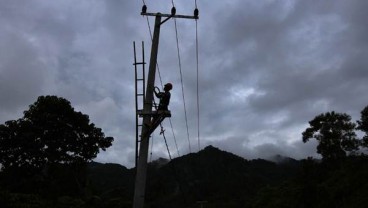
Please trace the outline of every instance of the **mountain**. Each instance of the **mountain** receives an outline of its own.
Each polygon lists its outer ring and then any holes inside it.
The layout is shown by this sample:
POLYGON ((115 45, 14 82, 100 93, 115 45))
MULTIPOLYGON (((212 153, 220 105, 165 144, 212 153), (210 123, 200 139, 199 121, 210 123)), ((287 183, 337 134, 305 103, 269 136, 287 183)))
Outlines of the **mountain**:
POLYGON ((165 158, 161 158, 162 157, 158 158, 159 159, 153 161, 148 165, 153 166, 156 168, 160 168, 170 162, 171 161, 165 158))
MULTIPOLYGON (((212 146, 208 146, 200 152, 188 154, 169 161, 162 158, 148 164, 145 208, 185 208, 195 208, 200 207, 198 201, 205 202, 202 207, 211 208, 249 208, 280 207, 289 208, 322 207, 346 208, 355 207, 365 207, 368 203, 368 182, 367 178, 368 170, 368 157, 364 155, 351 156, 340 160, 321 161, 310 158, 298 161, 291 158, 280 156, 274 157, 277 163, 261 159, 248 160, 212 146)), ((62 208, 66 207, 91 208, 131 208, 132 204, 135 176, 135 168, 129 169, 118 164, 109 163, 105 164, 93 162, 85 166, 80 166, 57 164, 47 175, 11 174, 0 172, 0 207, 21 207, 42 208, 51 207, 62 208)))
POLYGON ((261 188, 268 185, 275 185, 296 174, 296 169, 291 169, 286 165, 278 165, 272 162, 260 159, 256 160, 248 160, 228 152, 219 149, 212 146, 209 146, 199 152, 186 155, 175 159, 160 169, 149 177, 147 192, 147 201, 153 205, 159 207, 198 207, 197 201, 208 201, 207 207, 215 204, 220 207, 228 207, 230 203, 236 207, 243 206, 251 203, 257 192, 261 188))
MULTIPOLYGON (((201 151, 176 158, 170 161, 161 158, 148 164, 145 203, 145 207, 150 208, 158 207, 163 208, 195 208, 199 206, 198 201, 206 201, 205 208, 218 207, 253 207, 259 198, 264 199, 274 199, 270 195, 270 190, 264 188, 282 186, 283 182, 295 178, 300 168, 298 161, 286 162, 279 164, 262 159, 248 160, 212 146, 208 146, 201 151), (267 193, 262 195, 258 193, 267 193)), ((48 170, 46 175, 42 173, 37 175, 0 173, 0 207, 21 207, 42 208, 46 207, 111 208, 131 208, 134 190, 135 174, 135 168, 129 169, 119 164, 90 162, 86 165, 79 165, 57 164, 48 170)))
MULTIPOLYGON (((295 166, 290 167, 286 163, 283 165, 277 165, 276 163, 260 159, 254 160, 248 160, 228 152, 219 149, 212 146, 208 146, 198 153, 193 153, 174 159, 170 162, 164 159, 160 159, 149 164, 148 169, 146 193, 146 203, 148 207, 198 207, 197 201, 207 201, 207 206, 215 205, 219 207, 240 207, 250 205, 260 189, 265 186, 276 185, 288 178, 292 177, 297 172, 295 166)), ((135 169, 126 169, 125 167, 114 164, 102 164, 94 163, 90 165, 89 174, 95 192, 99 194, 105 202, 111 199, 121 198, 119 203, 124 203, 128 205, 133 196, 134 180, 134 175, 135 169)))
MULTIPOLYGON (((198 201, 206 202, 202 207, 211 208, 248 208, 281 207, 285 208, 326 207, 337 208, 366 207, 368 203, 368 182, 367 178, 368 170, 368 155, 354 155, 338 160, 330 160, 322 161, 309 158, 300 161, 281 156, 274 157, 277 163, 261 159, 247 160, 231 153, 224 151, 210 145, 199 152, 186 155, 169 161, 162 158, 148 164, 145 208, 152 208, 195 208, 200 207, 198 201)), ((67 207, 90 208, 131 208, 134 190, 135 168, 129 169, 121 165, 109 163, 105 164, 93 162, 86 165, 53 164, 44 172, 36 174, 14 170, 0 172, 0 207, 61 208, 67 207)))
POLYGON ((93 162, 88 165, 87 172, 88 173, 87 177, 89 178, 91 191, 95 194, 100 196, 104 198, 118 197, 123 195, 132 195, 132 187, 134 187, 134 170, 130 170, 125 167, 118 164, 108 163, 104 164, 93 162))

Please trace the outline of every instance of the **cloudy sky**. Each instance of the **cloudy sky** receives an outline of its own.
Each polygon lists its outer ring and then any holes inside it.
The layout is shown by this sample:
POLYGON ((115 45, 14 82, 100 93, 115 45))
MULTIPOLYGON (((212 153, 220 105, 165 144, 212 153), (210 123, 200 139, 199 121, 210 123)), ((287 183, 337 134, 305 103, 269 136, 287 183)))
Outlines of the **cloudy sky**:
MULTIPOLYGON (((300 158, 315 156, 315 143, 302 144, 301 133, 308 125, 308 121, 321 113, 333 110, 350 114, 354 120, 359 119, 360 112, 368 103, 367 87, 368 79, 368 0, 325 0, 321 1, 295 0, 231 0, 227 1, 197 0, 201 16, 198 22, 199 48, 200 147, 212 145, 247 158, 267 158, 276 154, 300 158)), ((112 147, 98 155, 97 161, 118 163, 132 168, 134 161, 135 137, 133 41, 145 41, 146 59, 150 57, 150 38, 146 18, 140 15, 142 0, 0 0, 0 123, 22 117, 22 112, 41 95, 56 95, 68 99, 77 110, 89 115, 92 122, 101 127, 107 136, 113 136, 115 140, 112 147)), ((162 24, 158 61, 163 82, 172 82, 174 86, 171 104, 173 131, 175 135, 180 155, 190 153, 185 118, 176 44, 174 20, 162 24)), ((198 152, 195 35, 195 21, 179 19, 177 21, 191 152, 198 152)), ((172 5, 170 0, 146 0, 149 12, 169 13, 172 5)), ((165 144, 161 136, 155 133, 153 137, 153 159, 167 156, 165 144)), ((193 14, 194 1, 174 0, 178 14, 193 14)), ((169 121, 164 121, 170 152, 174 157, 178 156, 169 121)), ((156 85, 161 86, 157 76, 156 85)), ((150 25, 155 22, 151 16, 150 25)))

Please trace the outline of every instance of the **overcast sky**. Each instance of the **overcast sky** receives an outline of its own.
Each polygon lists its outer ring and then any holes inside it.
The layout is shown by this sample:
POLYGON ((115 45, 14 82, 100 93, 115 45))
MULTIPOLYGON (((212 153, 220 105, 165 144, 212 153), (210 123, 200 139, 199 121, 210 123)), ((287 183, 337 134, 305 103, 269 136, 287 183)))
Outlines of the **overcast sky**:
MULTIPOLYGON (((360 112, 368 103, 367 85, 368 81, 368 0, 325 0, 321 1, 295 0, 231 0, 225 1, 197 0, 200 16, 198 23, 199 49, 200 147, 212 145, 250 159, 259 157, 266 158, 279 154, 299 159, 316 155, 315 143, 302 143, 301 134, 316 115, 332 110, 350 114, 355 122, 359 118, 360 112)), ((145 41, 146 61, 150 58, 150 38, 146 18, 140 15, 142 0, 0 0, 0 123, 22 117, 22 112, 41 95, 56 95, 68 99, 77 110, 89 115, 92 122, 101 127, 107 136, 113 136, 115 140, 112 147, 98 155, 96 161, 118 163, 132 168, 134 162, 135 140, 133 41, 145 41)), ((158 59, 162 82, 173 82, 172 100, 169 107, 172 112, 172 122, 180 156, 189 152, 177 53, 174 20, 162 24, 158 59)), ((195 21, 178 19, 177 23, 191 148, 192 152, 198 151, 195 40, 195 21)), ((172 5, 170 0, 146 0, 149 12, 169 13, 172 5)), ((153 137, 153 158, 168 157, 164 141, 156 132, 153 137)), ((178 14, 193 14, 194 1, 174 0, 178 14)), ((169 122, 165 120, 164 125, 171 153, 174 157, 178 156, 169 122)), ((150 17, 150 25, 154 24, 154 18, 150 17)), ((155 85, 160 86, 158 76, 155 85)))

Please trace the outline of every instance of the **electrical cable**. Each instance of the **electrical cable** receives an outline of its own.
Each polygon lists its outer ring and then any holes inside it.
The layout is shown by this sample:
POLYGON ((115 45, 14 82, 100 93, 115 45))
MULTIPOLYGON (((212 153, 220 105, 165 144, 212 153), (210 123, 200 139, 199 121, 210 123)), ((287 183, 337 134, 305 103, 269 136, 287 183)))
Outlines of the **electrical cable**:
POLYGON ((184 90, 183 78, 182 71, 181 59, 180 52, 179 44, 178 33, 176 19, 174 19, 175 30, 176 34, 177 51, 178 59, 178 63, 179 67, 180 77, 182 92, 183 101, 184 109, 185 118, 187 134, 187 137, 189 145, 189 151, 191 154, 191 146, 190 142, 189 131, 187 115, 186 106, 184 90))
MULTIPOLYGON (((153 41, 153 37, 150 23, 148 16, 146 16, 146 20, 149 31, 150 36, 151 40, 151 42, 153 41)), ((162 88, 163 86, 163 84, 161 75, 160 70, 158 63, 157 61, 156 63, 157 70, 158 72, 159 78, 161 85, 162 88)), ((142 0, 143 4, 146 5, 145 0, 142 0)))
MULTIPOLYGON (((169 121, 171 128, 174 140, 177 151, 178 157, 180 157, 180 155, 176 139, 175 133, 174 132, 172 122, 170 117, 169 120, 169 121)), ((175 7, 174 0, 170 1, 172 2, 172 6, 175 7)))
MULTIPOLYGON (((175 134, 173 129, 173 125, 171 119, 172 118, 169 118, 171 130, 173 135, 173 137, 175 144, 178 156, 180 157, 179 149, 178 148, 175 134)), ((148 16, 146 16, 147 25, 148 27, 151 40, 151 42, 153 41, 153 37, 150 23, 148 16)), ((156 65, 158 73, 161 86, 163 89, 163 83, 161 75, 159 65, 157 61, 156 64, 156 65)), ((143 4, 146 5, 145 0, 142 0, 143 4)), ((173 0, 172 1, 173 6, 174 4, 173 0)))
MULTIPOLYGON (((173 129, 173 125, 170 117, 169 119, 170 125, 173 136, 173 137, 175 144, 178 156, 179 158, 180 156, 179 150, 178 148, 175 134, 173 129)), ((163 88, 163 84, 161 75, 159 66, 158 61, 156 64, 158 72, 160 83, 162 88, 163 88)), ((146 17, 147 21, 147 24, 148 26, 151 39, 152 42, 153 39, 152 32, 149 21, 148 17, 146 17)))
MULTIPOLYGON (((181 65, 180 51, 179 46, 178 35, 176 19, 174 19, 176 36, 179 65, 180 75, 182 90, 184 106, 185 117, 186 123, 187 133, 189 146, 189 150, 191 153, 191 148, 189 136, 189 131, 187 117, 185 100, 182 74, 181 65)), ((199 130, 199 78, 198 73, 199 75, 198 43, 197 23, 197 19, 196 22, 196 53, 197 75, 197 108, 198 130, 198 145, 200 149, 199 130)), ((170 152, 164 132, 163 128, 161 123, 160 122, 161 130, 161 134, 163 134, 170 160, 172 160, 170 152)), ((172 124, 170 117, 169 119, 177 151, 179 156, 180 156, 175 136, 172 124)), ((176 180, 178 181, 178 176, 177 171, 173 164, 172 169, 173 169, 176 180)), ((147 18, 147 22, 149 29, 151 38, 151 42, 153 39, 148 17, 147 18)), ((158 63, 156 63, 157 65, 158 72, 160 79, 161 87, 162 85, 162 81, 159 69, 158 63)), ((182 193, 184 193, 180 184, 179 182, 179 188, 182 193)), ((197 9, 197 1, 195 0, 195 6, 197 9)), ((174 8, 174 0, 172 0, 172 4, 174 8)), ((152 158, 152 148, 151 150, 151 160, 152 158)), ((145 6, 145 0, 142 0, 144 4, 145 6)), ((153 144, 153 139, 152 141, 152 146, 153 144)), ((184 194, 184 198, 186 198, 185 196, 184 194)))
MULTIPOLYGON (((190 140, 188 123, 186 105, 185 99, 184 88, 182 70, 180 51, 179 45, 178 32, 176 19, 174 19, 175 29, 176 36, 177 50, 179 65, 180 76, 182 92, 184 109, 185 119, 186 124, 187 136, 189 147, 189 152, 191 152, 191 147, 190 140)), ((199 127, 200 129, 199 112, 199 69, 198 48, 198 44, 197 19, 196 21, 196 49, 197 81, 197 121, 198 134, 197 132, 198 140, 198 147, 200 151, 200 132, 199 127)), ((170 124, 174 139, 176 148, 179 156, 180 156, 174 131, 171 119, 169 117, 170 124)), ((151 42, 153 39, 152 32, 150 24, 149 19, 150 18, 146 17, 148 27, 151 39, 151 42)), ((162 88, 163 84, 159 67, 158 62, 156 63, 161 86, 162 88)), ((172 0, 172 6, 175 7, 174 0, 172 0)), ((195 0, 195 6, 197 9, 197 1, 195 0)), ((146 5, 145 0, 142 0, 143 4, 146 5)), ((165 137, 165 142, 167 146, 167 144, 166 139, 165 137)))
MULTIPOLYGON (((202 150, 201 149, 200 142, 200 116, 199 91, 199 51, 198 53, 199 49, 198 32, 198 26, 197 19, 195 20, 196 24, 196 65, 197 83, 197 127, 198 133, 197 131, 198 143, 198 151, 202 150)), ((196 6, 197 8, 196 0, 195 1, 196 6)))

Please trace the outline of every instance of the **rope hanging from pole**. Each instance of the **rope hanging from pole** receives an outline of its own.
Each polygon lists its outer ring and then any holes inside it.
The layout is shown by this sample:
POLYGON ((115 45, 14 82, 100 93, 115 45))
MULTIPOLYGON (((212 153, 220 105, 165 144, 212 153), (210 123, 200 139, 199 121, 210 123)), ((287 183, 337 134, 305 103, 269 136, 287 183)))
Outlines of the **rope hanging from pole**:
POLYGON ((172 159, 168 145, 165 134, 164 135, 164 130, 162 124, 160 124, 161 130, 160 134, 162 134, 164 139, 165 143, 168 153, 170 161, 172 160, 172 159))

